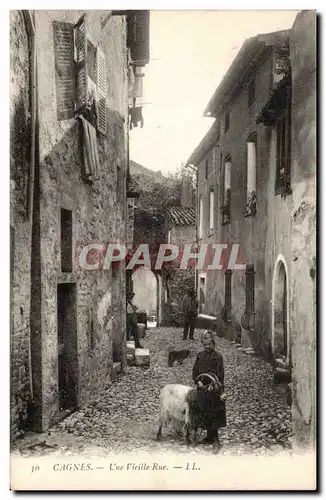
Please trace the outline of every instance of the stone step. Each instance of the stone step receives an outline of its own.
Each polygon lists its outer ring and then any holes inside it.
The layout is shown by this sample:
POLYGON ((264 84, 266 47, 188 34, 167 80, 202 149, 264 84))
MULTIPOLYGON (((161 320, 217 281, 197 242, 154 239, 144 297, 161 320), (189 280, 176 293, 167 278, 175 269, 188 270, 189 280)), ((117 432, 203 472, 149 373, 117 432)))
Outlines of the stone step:
POLYGON ((136 348, 135 351, 135 362, 136 366, 149 366, 150 364, 150 354, 149 349, 141 348, 136 348))
POLYGON ((127 341, 126 346, 126 355, 130 355, 129 354, 133 356, 135 355, 135 342, 133 341, 127 341))
POLYGON ((281 358, 277 358, 273 361, 275 362, 275 366, 286 370, 287 368, 288 370, 288 367, 286 361, 283 361, 285 360, 281 358))
POLYGON ((119 373, 121 372, 121 362, 115 362, 113 363, 112 372, 112 378, 115 378, 118 374, 119 373))

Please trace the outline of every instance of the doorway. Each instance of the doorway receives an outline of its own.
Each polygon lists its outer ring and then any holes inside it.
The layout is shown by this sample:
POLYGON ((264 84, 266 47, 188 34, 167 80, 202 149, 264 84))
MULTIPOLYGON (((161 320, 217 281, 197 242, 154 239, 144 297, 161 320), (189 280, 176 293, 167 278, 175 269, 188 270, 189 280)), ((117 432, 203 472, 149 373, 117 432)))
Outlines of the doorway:
POLYGON ((59 401, 59 409, 60 413, 75 410, 77 406, 77 383, 78 379, 77 334, 76 299, 76 283, 64 283, 57 286, 57 313, 58 335, 58 379, 59 401))
POLYGON ((289 343, 289 331, 288 304, 289 296, 287 271, 285 262, 283 259, 279 259, 275 266, 273 284, 273 288, 272 335, 272 344, 274 357, 280 356, 284 356, 288 363, 290 360, 289 343))

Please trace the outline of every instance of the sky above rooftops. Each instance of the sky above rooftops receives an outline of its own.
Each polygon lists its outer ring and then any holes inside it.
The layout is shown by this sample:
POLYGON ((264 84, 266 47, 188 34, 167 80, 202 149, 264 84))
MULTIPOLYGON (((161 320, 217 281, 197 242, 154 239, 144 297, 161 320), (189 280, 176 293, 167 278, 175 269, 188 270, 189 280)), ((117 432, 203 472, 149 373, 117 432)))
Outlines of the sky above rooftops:
POLYGON ((132 129, 130 133, 130 158, 152 170, 161 170, 165 175, 176 170, 182 163, 186 161, 213 123, 213 119, 203 116, 204 109, 246 39, 259 34, 291 28, 298 11, 290 10, 266 11, 182 11, 151 11, 150 30, 150 54, 151 60, 145 70, 143 102, 149 103, 143 107, 144 127, 132 129))

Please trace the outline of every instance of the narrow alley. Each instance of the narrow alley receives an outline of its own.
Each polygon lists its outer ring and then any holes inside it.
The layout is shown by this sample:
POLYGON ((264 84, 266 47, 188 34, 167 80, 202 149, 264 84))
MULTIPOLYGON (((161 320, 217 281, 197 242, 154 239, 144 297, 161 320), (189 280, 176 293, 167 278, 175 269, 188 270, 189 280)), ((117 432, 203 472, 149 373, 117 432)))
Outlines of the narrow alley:
MULTIPOLYGON (((126 375, 119 375, 117 380, 94 401, 84 406, 44 434, 26 436, 25 439, 16 441, 14 453, 20 453, 24 456, 51 454, 66 456, 74 453, 103 456, 108 453, 129 453, 136 449, 139 454, 154 451, 181 453, 211 454, 211 446, 198 444, 195 448, 188 449, 184 438, 176 436, 171 430, 165 429, 161 443, 155 441, 158 423, 159 403, 159 394, 162 387, 168 383, 192 384, 191 377, 192 368, 196 355, 201 348, 200 339, 201 330, 195 330, 195 342, 181 340, 181 328, 155 328, 147 331, 143 344, 151 350, 151 363, 149 367, 126 367, 126 375), (186 346, 191 352, 190 356, 180 365, 169 368, 167 363, 168 347, 186 346)), ((273 373, 271 365, 263 360, 238 351, 228 340, 216 337, 216 347, 224 356, 227 418, 227 427, 220 430, 222 448, 220 453, 225 455, 254 453, 259 454, 291 453, 291 409, 286 405, 283 386, 273 384, 273 373)))

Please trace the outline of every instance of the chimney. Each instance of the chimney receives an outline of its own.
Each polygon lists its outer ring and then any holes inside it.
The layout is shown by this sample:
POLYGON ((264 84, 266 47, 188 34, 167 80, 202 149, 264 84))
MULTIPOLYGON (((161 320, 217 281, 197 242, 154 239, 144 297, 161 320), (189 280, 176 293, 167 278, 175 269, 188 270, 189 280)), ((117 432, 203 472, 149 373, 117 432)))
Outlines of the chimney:
POLYGON ((193 207, 192 187, 192 183, 191 178, 189 175, 183 175, 182 179, 181 190, 181 204, 182 208, 188 208, 193 207))

